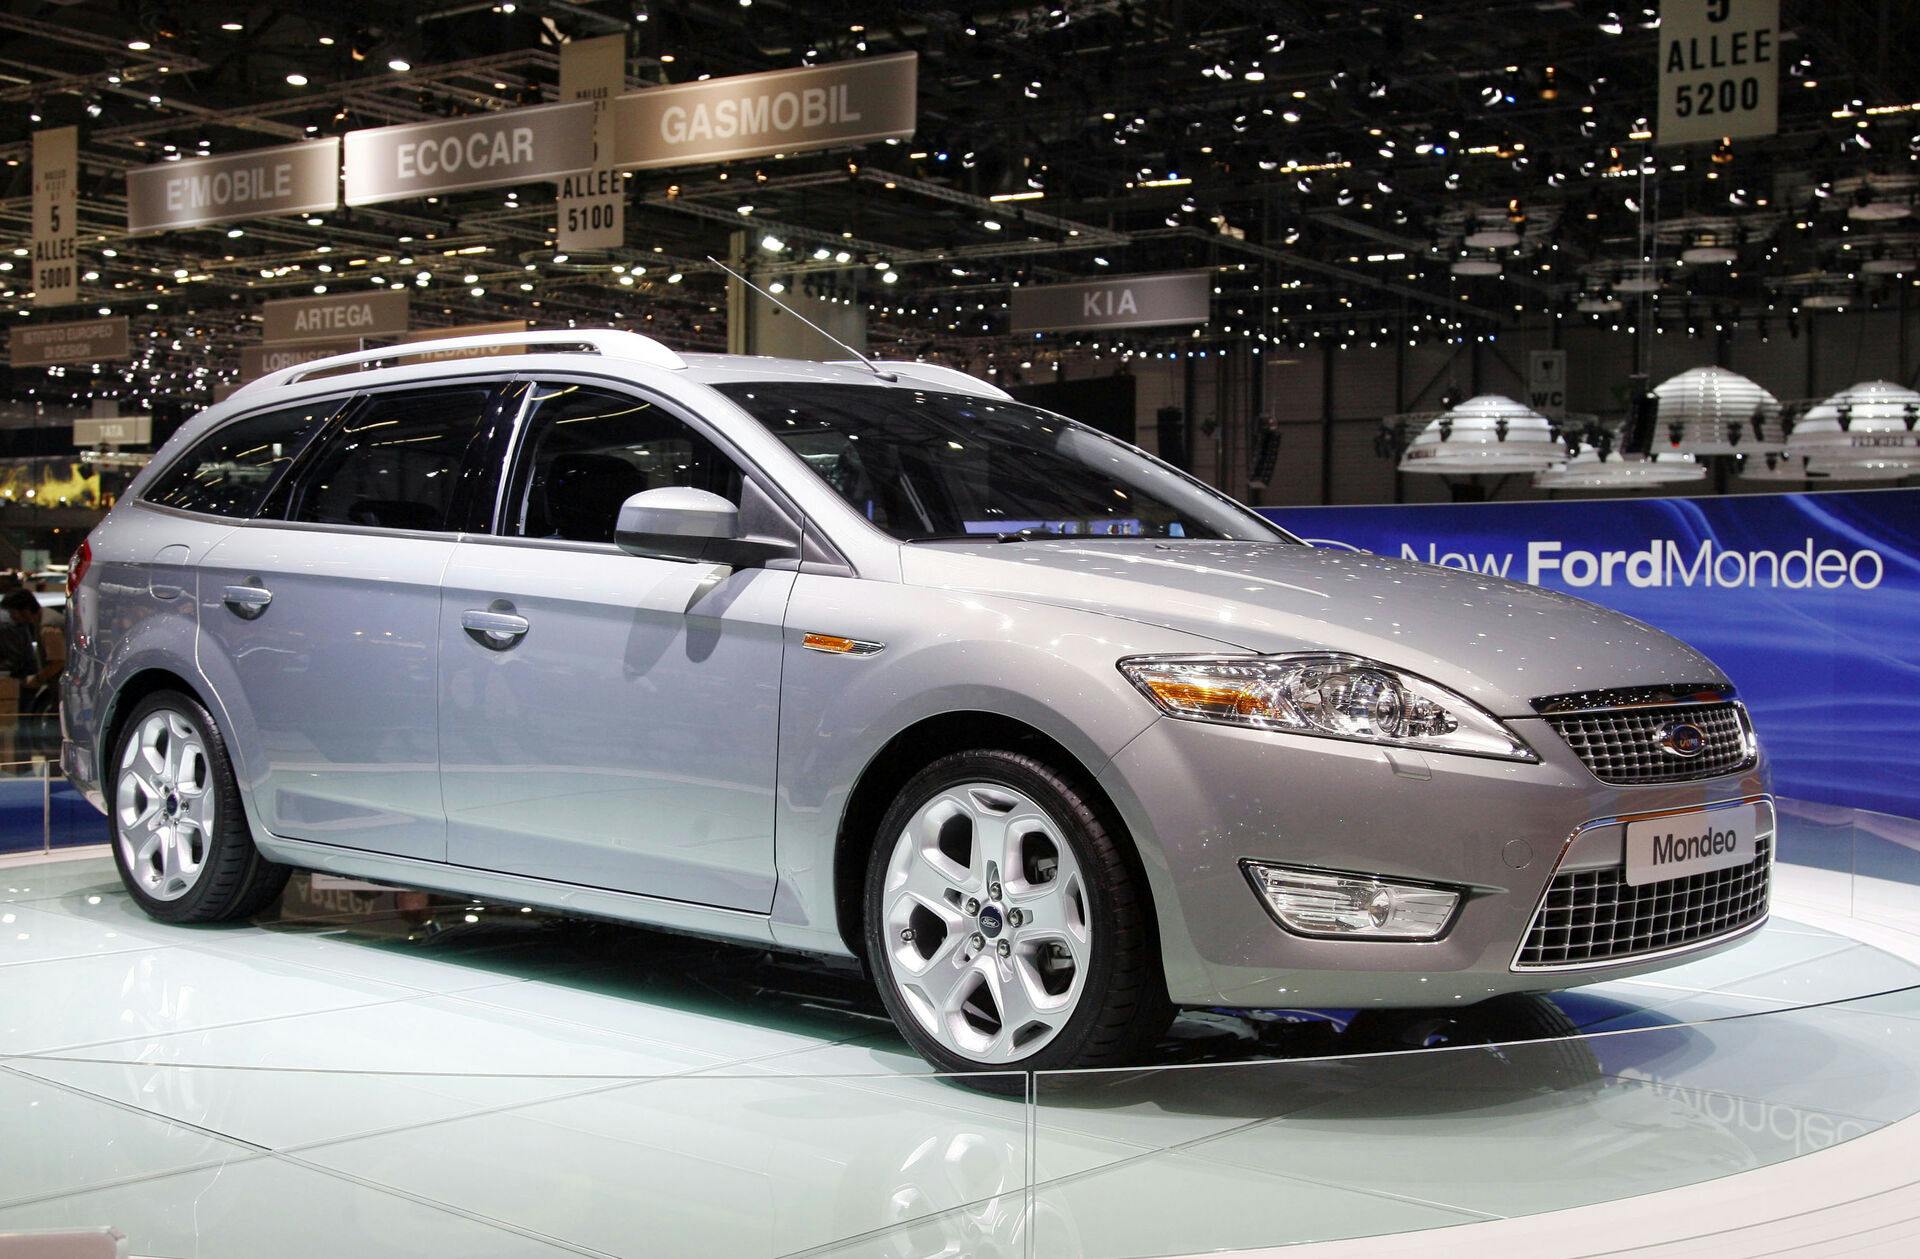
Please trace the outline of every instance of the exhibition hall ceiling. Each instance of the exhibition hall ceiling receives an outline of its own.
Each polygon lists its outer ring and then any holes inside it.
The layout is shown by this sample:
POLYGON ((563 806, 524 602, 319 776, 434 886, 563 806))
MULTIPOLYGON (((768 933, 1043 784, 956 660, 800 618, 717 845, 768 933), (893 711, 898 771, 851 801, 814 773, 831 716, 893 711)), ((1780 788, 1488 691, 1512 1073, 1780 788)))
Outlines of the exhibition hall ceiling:
MULTIPOLYGON (((1036 348, 1009 323, 1014 286, 1207 268, 1216 291, 1206 326, 1043 336, 1041 352, 1086 340, 1148 353, 1190 343, 1253 345, 1365 339, 1391 329, 1411 339, 1469 337, 1525 319, 1616 320, 1649 283, 1661 291, 1659 317, 1698 322, 1800 319, 1800 311, 1902 303, 1920 238, 1910 208, 1920 167, 1920 80, 1907 53, 1920 37, 1920 10, 1892 0, 1782 0, 1777 31, 1778 118, 1772 135, 1654 146, 1663 44, 1656 8, 1570 0, 1341 4, 1065 0, 1038 6, 716 0, 246 3, 241 0, 19 0, 0 14, 0 315, 15 330, 36 321, 128 315, 137 353, 107 379, 16 368, 11 393, 64 402, 126 388, 144 398, 201 402, 259 337, 264 300, 404 287, 414 328, 518 321, 619 323, 694 349, 725 347, 725 280, 714 264, 741 238, 762 282, 865 306, 875 347, 975 366, 1036 348), (407 123, 460 119, 559 101, 560 45, 607 35, 628 37, 624 90, 917 53, 912 135, 799 153, 626 169, 619 245, 586 251, 557 248, 555 183, 546 180, 129 235, 128 171, 407 123), (33 132, 78 127, 76 304, 51 312, 31 301, 33 132)), ((1738 58, 1702 43, 1689 56, 1738 58)))

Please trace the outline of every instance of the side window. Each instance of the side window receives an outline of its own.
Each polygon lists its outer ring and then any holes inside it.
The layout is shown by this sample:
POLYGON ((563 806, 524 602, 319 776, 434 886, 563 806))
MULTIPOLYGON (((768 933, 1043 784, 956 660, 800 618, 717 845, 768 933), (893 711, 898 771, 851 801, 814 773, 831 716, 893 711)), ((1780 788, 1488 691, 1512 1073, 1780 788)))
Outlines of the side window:
POLYGON ((254 516, 281 475, 339 406, 332 400, 252 416, 223 426, 201 439, 155 481, 142 497, 149 503, 228 517, 245 518, 254 516))
POLYGON ((544 384, 536 386, 508 496, 503 531, 508 535, 612 543, 620 505, 634 493, 667 486, 686 486, 711 491, 740 504, 742 479, 738 468, 715 444, 664 409, 633 396, 576 385, 544 384))
POLYGON ((295 521, 445 532, 458 528, 452 517, 462 465, 481 432, 491 388, 463 387, 374 394, 332 435, 300 477, 287 518, 295 521))

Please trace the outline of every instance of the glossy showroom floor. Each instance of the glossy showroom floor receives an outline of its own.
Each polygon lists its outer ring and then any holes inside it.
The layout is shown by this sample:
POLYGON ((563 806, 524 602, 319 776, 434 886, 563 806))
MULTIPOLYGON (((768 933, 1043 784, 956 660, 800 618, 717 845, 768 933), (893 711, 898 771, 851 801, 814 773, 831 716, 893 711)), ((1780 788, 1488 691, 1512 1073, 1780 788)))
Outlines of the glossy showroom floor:
MULTIPOLYGON (((1773 923, 1738 950, 1641 982, 1605 984, 1529 1006, 1412 1029, 1321 1018, 1189 1016, 1161 1050, 1162 1070, 1040 1081, 1032 1104, 925 1077, 856 977, 709 943, 407 893, 315 890, 302 876, 274 916, 241 928, 178 929, 147 922, 120 892, 108 860, 97 855, 0 867, 0 1230, 117 1226, 135 1256, 639 1255, 660 1256, 1152 1256, 1365 1238, 1368 1255, 1599 1253, 1614 1230, 1667 1212, 1710 1234, 1711 1195, 1747 1187, 1747 1211, 1792 1210, 1795 1191, 1906 1134, 1920 1099, 1920 949, 1895 888, 1867 907, 1850 872, 1786 869, 1773 923), (1400 1036, 1461 1047, 1365 1055, 1400 1036), (1564 1037, 1488 1048, 1471 1043, 1558 1032, 1564 1037)), ((1913 1180, 1911 1154, 1873 1160, 1875 1174, 1913 1180)))

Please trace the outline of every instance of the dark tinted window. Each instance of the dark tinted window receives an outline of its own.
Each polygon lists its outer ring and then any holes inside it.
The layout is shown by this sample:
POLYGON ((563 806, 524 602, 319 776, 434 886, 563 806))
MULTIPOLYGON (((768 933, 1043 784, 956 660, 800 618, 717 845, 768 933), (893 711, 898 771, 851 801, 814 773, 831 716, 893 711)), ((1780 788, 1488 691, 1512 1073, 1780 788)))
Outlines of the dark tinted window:
POLYGON ((457 527, 451 517, 463 465, 481 430, 490 388, 470 387, 373 394, 334 433, 299 479, 290 518, 298 521, 447 532, 457 527))
POLYGON ((928 391, 835 384, 763 382, 719 386, 876 526, 902 541, 990 539, 1042 535, 1291 541, 1290 537, 1229 498, 1091 427, 1021 403, 928 391))
POLYGON ((741 479, 735 464, 710 441, 667 411, 640 398, 578 385, 541 384, 536 389, 509 495, 504 531, 510 535, 611 543, 620 506, 632 494, 671 485, 705 489, 739 503, 741 479))
POLYGON ((255 514, 279 477, 338 407, 334 401, 260 414, 223 426, 200 440, 144 493, 146 501, 175 508, 231 517, 249 517, 255 514))

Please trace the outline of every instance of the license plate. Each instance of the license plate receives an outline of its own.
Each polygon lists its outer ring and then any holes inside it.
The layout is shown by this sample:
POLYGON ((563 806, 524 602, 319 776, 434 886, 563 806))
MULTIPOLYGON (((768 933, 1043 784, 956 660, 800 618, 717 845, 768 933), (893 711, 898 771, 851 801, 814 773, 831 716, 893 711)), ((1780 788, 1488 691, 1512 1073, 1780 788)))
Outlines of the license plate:
POLYGON ((1757 837, 1761 827, 1761 808, 1755 804, 1697 811, 1629 821, 1626 834, 1626 883, 1635 886, 1715 871, 1752 862, 1757 857, 1757 837))

